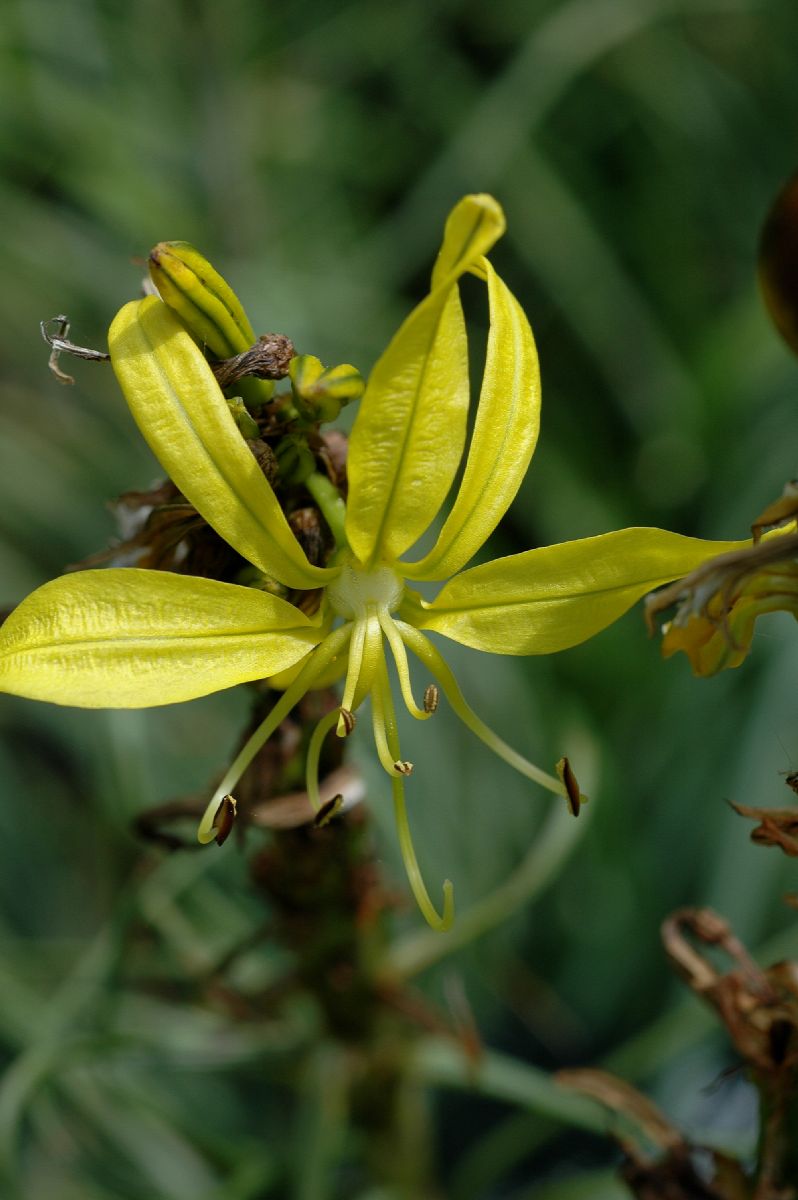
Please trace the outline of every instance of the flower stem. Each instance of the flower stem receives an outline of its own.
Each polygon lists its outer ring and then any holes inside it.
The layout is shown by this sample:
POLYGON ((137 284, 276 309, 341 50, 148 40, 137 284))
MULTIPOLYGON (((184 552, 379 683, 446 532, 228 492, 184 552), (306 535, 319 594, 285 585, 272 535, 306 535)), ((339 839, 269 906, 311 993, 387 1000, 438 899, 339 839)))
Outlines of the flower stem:
POLYGON ((337 549, 345 548, 348 544, 345 529, 346 505, 339 491, 326 475, 315 471, 304 480, 304 485, 310 493, 328 525, 335 541, 337 549))

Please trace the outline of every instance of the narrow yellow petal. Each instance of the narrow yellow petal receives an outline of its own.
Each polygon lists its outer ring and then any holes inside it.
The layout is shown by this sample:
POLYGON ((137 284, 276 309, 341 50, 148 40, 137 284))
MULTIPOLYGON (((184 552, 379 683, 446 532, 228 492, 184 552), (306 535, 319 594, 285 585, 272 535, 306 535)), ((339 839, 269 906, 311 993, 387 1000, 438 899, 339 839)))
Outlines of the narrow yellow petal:
POLYGON ((483 193, 466 196, 454 208, 447 219, 443 242, 432 273, 432 285, 433 289, 450 279, 470 270, 481 256, 487 253, 506 230, 506 220, 500 205, 491 195, 483 193))
POLYGON ((482 262, 489 285, 490 327, 482 389, 464 476, 455 502, 433 549, 419 562, 403 565, 403 575, 415 579, 445 579, 459 571, 482 545, 507 510, 521 484, 537 442, 540 417, 540 379, 538 359, 532 332, 521 306, 485 258, 482 262))
POLYGON ((256 567, 292 588, 314 588, 331 578, 331 572, 311 566, 293 534, 271 488, 237 428, 227 404, 202 353, 169 308, 154 296, 125 305, 110 325, 109 348, 115 373, 138 426, 165 471, 196 509, 233 548, 256 567))
POLYGON ((269 594, 231 584, 163 572, 127 568, 80 572, 58 578, 35 591, 11 615, 0 629, 0 690, 65 705, 115 708, 146 707, 183 701, 283 670, 304 657, 323 636, 297 608, 269 594))
POLYGON ((350 487, 346 527, 348 542, 361 562, 372 565, 379 557, 394 558, 412 545, 432 522, 452 484, 464 449, 469 392, 466 333, 456 280, 468 269, 478 269, 483 256, 505 229, 502 211, 491 197, 469 196, 459 203, 449 217, 433 278, 433 289, 405 321, 372 371, 350 440, 348 467, 350 487))
POLYGON ((686 537, 654 528, 632 528, 538 549, 486 563, 461 573, 448 583, 430 604, 411 594, 404 602, 400 616, 418 628, 432 630, 469 646, 494 653, 521 655, 551 653, 581 643, 611 624, 652 588, 683 576, 710 557, 746 546, 749 542, 714 542, 686 537))

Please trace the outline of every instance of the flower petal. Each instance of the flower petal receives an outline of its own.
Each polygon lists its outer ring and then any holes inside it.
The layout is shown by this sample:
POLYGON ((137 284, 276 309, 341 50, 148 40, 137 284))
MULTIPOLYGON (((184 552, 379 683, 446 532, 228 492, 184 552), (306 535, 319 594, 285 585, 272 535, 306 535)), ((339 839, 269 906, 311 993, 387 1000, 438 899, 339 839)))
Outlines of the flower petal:
POLYGON ((714 542, 686 537, 655 528, 630 528, 594 537, 567 542, 496 560, 463 572, 448 583, 430 604, 413 595, 406 599, 399 615, 418 628, 433 630, 466 645, 489 652, 520 655, 555 652, 580 643, 615 621, 649 590, 688 573, 707 558, 746 546, 749 542, 714 542))
POLYGON ((485 258, 482 262, 489 283, 490 325, 484 376, 474 429, 463 479, 454 505, 432 550, 419 562, 403 565, 403 575, 415 579, 444 579, 458 572, 482 545, 509 507, 525 474, 537 441, 540 416, 540 373, 533 335, 521 306, 485 258))
POLYGON ((138 426, 165 471, 196 509, 237 552, 261 570, 293 588, 315 588, 331 577, 331 572, 311 566, 293 534, 271 488, 237 428, 220 389, 202 353, 167 306, 154 296, 125 305, 111 324, 108 344, 115 373, 138 426))
POLYGON ((270 594, 232 584, 136 568, 84 571, 58 578, 35 591, 9 617, 0 629, 0 690, 40 700, 82 707, 146 707, 183 701, 283 670, 304 657, 323 636, 297 608, 270 594))
POLYGON ((504 231, 504 217, 498 204, 489 196, 467 196, 451 212, 433 276, 433 290, 408 317, 374 367, 350 439, 348 469, 350 486, 346 529, 350 545, 361 562, 370 566, 381 557, 395 558, 415 542, 428 527, 452 485, 464 448, 469 391, 466 332, 456 284, 460 274, 479 265, 482 257, 504 231))

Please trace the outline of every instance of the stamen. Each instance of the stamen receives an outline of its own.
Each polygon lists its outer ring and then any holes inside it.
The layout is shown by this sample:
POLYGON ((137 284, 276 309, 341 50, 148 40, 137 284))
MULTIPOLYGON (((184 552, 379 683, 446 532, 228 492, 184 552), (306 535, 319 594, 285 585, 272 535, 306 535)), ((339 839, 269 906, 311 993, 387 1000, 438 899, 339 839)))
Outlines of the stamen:
POLYGON ((233 828, 237 813, 237 802, 233 796, 228 794, 222 798, 212 822, 212 827, 215 832, 215 841, 220 847, 227 840, 233 828))
POLYGON ((473 733, 501 758, 521 774, 560 796, 568 796, 564 784, 526 759, 502 740, 476 715, 466 702, 451 670, 437 650, 420 631, 404 622, 396 620, 396 627, 403 641, 425 665, 437 679, 454 711, 473 733))
MULTIPOLYGON (((415 853, 407 816, 403 778, 393 777, 392 784, 395 817, 401 853, 410 886, 420 910, 430 926, 441 933, 451 928, 454 920, 454 908, 453 887, 448 878, 443 885, 443 913, 439 914, 432 903, 424 883, 415 853)), ((383 722, 383 734, 395 759, 399 759, 399 744, 395 713, 391 696, 386 664, 383 658, 377 669, 371 707, 374 707, 374 698, 378 696, 383 722)))
POLYGON ((352 712, 354 707, 354 699, 361 670, 367 627, 365 621, 359 620, 354 624, 349 651, 348 665, 343 697, 336 732, 338 737, 345 737, 352 731, 347 730, 346 723, 343 715, 344 711, 352 712))
POLYGON ((375 745, 380 762, 387 774, 394 779, 399 775, 405 776, 410 774, 413 768, 411 763, 400 760, 390 745, 387 731, 388 717, 387 706, 391 705, 389 685, 384 657, 371 690, 372 723, 375 745))
POLYGON ((450 880, 446 879, 443 884, 443 913, 439 914, 432 903, 424 883, 416 857, 408 821, 404 793, 404 785, 402 779, 393 779, 393 789, 394 811, 402 858, 410 885, 417 903, 428 924, 438 932, 447 932, 454 922, 454 906, 453 887, 450 880))
POLYGON ((309 742, 306 759, 306 789, 310 802, 318 817, 326 805, 322 804, 319 791, 319 764, 322 745, 327 734, 339 719, 339 709, 333 709, 322 717, 315 727, 309 742))
POLYGON ((429 684, 426 688, 424 694, 423 701, 425 712, 432 714, 438 709, 439 703, 439 688, 434 684, 429 684))
POLYGON ((587 798, 581 794, 577 780, 569 761, 567 757, 562 757, 556 764, 557 775, 564 787, 569 810, 573 816, 578 817, 582 804, 586 802, 587 798))
POLYGON ((341 719, 343 723, 345 736, 349 737, 355 728, 356 720, 355 714, 342 706, 339 710, 341 719))
POLYGON ((338 814, 342 807, 344 799, 343 795, 339 793, 324 804, 316 815, 313 823, 315 828, 323 828, 333 820, 338 814))
POLYGON ((381 764, 388 774, 393 778, 398 774, 404 776, 412 774, 413 764, 398 758, 398 739, 396 735, 395 720, 384 654, 380 654, 374 673, 375 676, 371 691, 373 732, 377 751, 381 764), (395 752, 388 735, 388 728, 393 721, 394 741, 397 748, 395 752))
POLYGON ((401 638, 398 633, 393 619, 386 610, 382 609, 379 614, 380 625, 390 646, 393 656, 404 702, 411 716, 419 720, 426 720, 435 709, 428 709, 425 702, 424 708, 420 708, 416 703, 413 695, 406 650, 401 638))
POLYGON ((339 737, 348 736, 347 721, 343 714, 346 711, 353 714, 369 691, 376 667, 377 660, 382 657, 382 639, 375 607, 369 604, 366 610, 366 615, 354 622, 348 668, 343 698, 336 732, 339 737))
POLYGON ((211 798, 198 828, 198 840, 204 845, 216 838, 214 823, 222 798, 230 794, 260 749, 332 660, 343 650, 352 634, 352 624, 346 624, 332 633, 310 653, 308 660, 293 682, 241 749, 211 798))

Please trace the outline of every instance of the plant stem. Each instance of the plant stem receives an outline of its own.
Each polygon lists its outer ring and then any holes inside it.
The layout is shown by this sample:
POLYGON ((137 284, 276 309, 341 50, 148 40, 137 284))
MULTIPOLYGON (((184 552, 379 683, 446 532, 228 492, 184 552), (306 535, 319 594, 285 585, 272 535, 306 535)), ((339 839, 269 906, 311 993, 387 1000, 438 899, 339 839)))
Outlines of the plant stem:
POLYGON ((310 493, 328 525, 333 536, 338 549, 344 548, 347 544, 345 529, 346 505, 340 493, 327 476, 314 471, 303 483, 310 493))
POLYGON ((414 1076, 428 1085, 470 1090, 529 1109, 563 1124, 606 1135, 613 1119, 601 1105, 561 1086, 546 1072, 503 1054, 485 1050, 476 1061, 465 1054, 462 1048, 451 1041, 436 1037, 426 1037, 417 1042, 410 1068, 414 1076))

